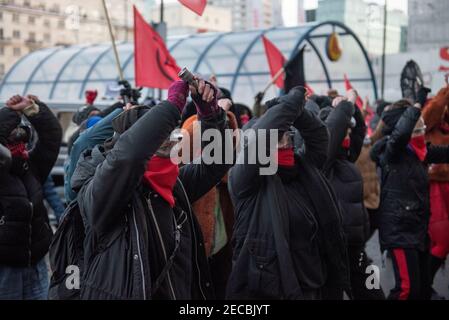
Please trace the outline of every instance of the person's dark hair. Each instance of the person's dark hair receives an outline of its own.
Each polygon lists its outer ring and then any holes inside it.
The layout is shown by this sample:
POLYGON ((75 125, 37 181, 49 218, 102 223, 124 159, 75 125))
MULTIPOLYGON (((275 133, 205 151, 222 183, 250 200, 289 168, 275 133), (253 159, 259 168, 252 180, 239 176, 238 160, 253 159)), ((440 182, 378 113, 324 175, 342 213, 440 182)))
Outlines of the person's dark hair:
POLYGON ((392 110, 402 108, 406 108, 412 106, 412 104, 409 100, 405 99, 401 99, 393 103, 389 109, 390 110, 392 110))
POLYGON ((382 99, 380 99, 376 101, 375 105, 377 106, 376 109, 376 113, 380 118, 385 108, 389 105, 391 105, 391 102, 388 102, 382 99))
POLYGON ((235 116, 237 121, 237 124, 239 128, 242 128, 243 125, 241 121, 241 116, 245 114, 246 114, 249 116, 249 120, 251 120, 253 118, 253 114, 250 108, 247 106, 243 104, 239 103, 234 103, 236 104, 233 104, 230 110, 235 116))
POLYGON ((219 89, 221 92, 221 96, 218 98, 227 98, 231 100, 232 102, 232 96, 230 90, 226 89, 227 88, 220 87, 219 89))

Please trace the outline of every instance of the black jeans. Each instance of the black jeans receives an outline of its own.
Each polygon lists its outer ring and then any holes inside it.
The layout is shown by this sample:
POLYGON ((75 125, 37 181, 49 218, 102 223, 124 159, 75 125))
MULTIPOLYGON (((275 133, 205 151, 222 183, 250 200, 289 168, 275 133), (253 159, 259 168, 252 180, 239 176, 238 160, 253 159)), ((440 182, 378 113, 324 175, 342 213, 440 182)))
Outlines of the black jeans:
MULTIPOLYGON (((378 289, 374 288, 368 288, 367 283, 366 284, 368 277, 372 275, 372 271, 367 273, 367 267, 371 265, 371 259, 366 254, 363 247, 358 247, 350 246, 348 249, 348 253, 350 272, 351 294, 350 298, 353 300, 385 300, 385 295, 380 285, 378 289)), ((343 290, 337 289, 325 289, 323 295, 325 300, 343 300, 343 290)))
MULTIPOLYGON (((369 288, 366 284, 368 277, 372 276, 372 272, 366 269, 372 264, 372 261, 367 255, 364 248, 356 247, 349 247, 348 250, 349 261, 350 271, 350 277, 352 293, 352 298, 355 300, 385 300, 385 295, 379 283, 378 289, 374 288, 369 288)), ((377 281, 381 281, 378 278, 377 281)))
POLYGON ((396 248, 389 250, 392 258, 396 284, 394 288, 390 292, 388 299, 393 300, 429 300, 431 296, 431 291, 429 265, 429 252, 422 252, 415 249, 408 249, 396 248))

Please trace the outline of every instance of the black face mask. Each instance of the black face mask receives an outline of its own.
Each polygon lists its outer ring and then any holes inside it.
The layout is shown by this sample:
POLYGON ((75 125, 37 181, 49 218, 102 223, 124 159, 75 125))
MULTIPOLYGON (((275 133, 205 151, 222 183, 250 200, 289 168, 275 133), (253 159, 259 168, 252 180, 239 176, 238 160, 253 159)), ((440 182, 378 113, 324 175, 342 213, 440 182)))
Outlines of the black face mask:
POLYGON ((127 130, 141 117, 147 112, 151 109, 145 106, 138 106, 133 109, 125 111, 120 114, 112 120, 112 126, 115 132, 121 134, 125 132, 127 130))

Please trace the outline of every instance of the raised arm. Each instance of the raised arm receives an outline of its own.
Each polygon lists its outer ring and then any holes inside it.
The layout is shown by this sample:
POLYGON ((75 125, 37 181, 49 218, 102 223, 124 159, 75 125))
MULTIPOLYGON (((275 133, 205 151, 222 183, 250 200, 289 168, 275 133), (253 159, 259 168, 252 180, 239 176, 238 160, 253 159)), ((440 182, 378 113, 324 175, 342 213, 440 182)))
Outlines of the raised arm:
POLYGON ((328 155, 326 167, 330 167, 337 157, 338 152, 347 133, 349 123, 354 112, 354 105, 350 102, 343 100, 332 110, 326 120, 326 124, 329 132, 329 140, 328 155))
POLYGON ((305 147, 305 157, 320 170, 328 158, 327 154, 329 141, 329 135, 326 126, 315 114, 308 110, 304 110, 304 112, 298 117, 294 123, 294 127, 299 131, 304 141, 305 147))
POLYGON ((247 130, 244 134, 248 139, 244 141, 242 149, 237 158, 237 164, 230 170, 229 181, 229 186, 233 195, 239 197, 243 197, 259 186, 261 177, 259 170, 262 166, 258 154, 256 146, 263 145, 271 153, 277 150, 270 150, 270 130, 274 129, 285 132, 304 111, 304 89, 295 88, 291 90, 288 95, 274 99, 266 103, 269 107, 266 113, 256 122, 252 128, 247 130), (264 137, 265 141, 258 142, 264 137), (262 132, 265 136, 261 135, 262 132))
POLYGON ((391 159, 393 157, 397 154, 403 152, 407 146, 410 140, 415 126, 421 115, 421 110, 416 107, 408 107, 403 113, 392 132, 389 138, 387 139, 385 155, 387 159, 391 159))
POLYGON ((360 109, 356 107, 354 113, 354 117, 356 124, 354 128, 352 128, 350 136, 351 140, 350 148, 349 153, 349 160, 352 162, 356 162, 360 155, 363 145, 364 140, 366 135, 367 129, 363 115, 360 109))
POLYGON ((37 176, 42 184, 44 184, 58 156, 60 147, 62 140, 62 129, 57 119, 51 110, 43 103, 39 101, 35 101, 39 107, 39 112, 32 116, 28 116, 27 118, 33 126, 37 133, 39 138, 36 146, 30 154, 30 166, 37 176))
MULTIPOLYGON (((98 237, 100 237, 109 231, 124 218, 122 214, 124 209, 129 202, 144 173, 148 161, 175 127, 180 119, 180 112, 176 106, 168 101, 164 101, 150 110, 138 120, 125 132, 120 137, 111 151, 107 154, 105 159, 96 169, 93 177, 81 190, 78 195, 79 202, 86 219, 98 237)), ((78 166, 85 165, 79 161, 78 166)))
POLYGON ((0 143, 4 145, 5 147, 7 144, 7 140, 12 131, 19 125, 21 120, 18 112, 7 107, 4 107, 0 109, 0 143))

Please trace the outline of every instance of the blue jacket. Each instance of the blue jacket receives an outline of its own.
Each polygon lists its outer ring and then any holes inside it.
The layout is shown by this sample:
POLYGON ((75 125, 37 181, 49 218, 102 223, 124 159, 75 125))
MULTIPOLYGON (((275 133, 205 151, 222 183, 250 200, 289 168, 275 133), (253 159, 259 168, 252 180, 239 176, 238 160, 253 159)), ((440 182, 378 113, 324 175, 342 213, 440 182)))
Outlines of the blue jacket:
POLYGON ((65 172, 64 192, 66 201, 66 203, 70 203, 76 198, 77 194, 72 190, 71 183, 71 178, 75 169, 80 156, 85 150, 90 149, 102 143, 113 135, 114 131, 112 127, 112 120, 123 111, 120 109, 116 109, 92 127, 83 132, 74 143, 67 161, 64 168, 65 172))

